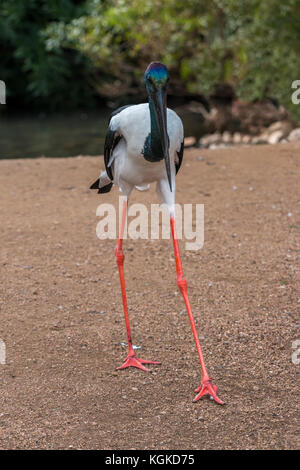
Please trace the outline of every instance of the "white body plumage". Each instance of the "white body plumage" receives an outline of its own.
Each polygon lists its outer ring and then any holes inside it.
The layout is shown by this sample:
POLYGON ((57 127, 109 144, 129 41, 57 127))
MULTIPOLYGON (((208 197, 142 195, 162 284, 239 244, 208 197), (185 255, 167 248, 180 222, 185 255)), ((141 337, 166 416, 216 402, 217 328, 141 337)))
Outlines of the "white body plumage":
MULTIPOLYGON (((145 103, 128 107, 112 117, 109 124, 109 130, 115 132, 115 135, 122 137, 115 147, 113 151, 108 165, 113 167, 114 182, 120 189, 124 195, 128 197, 134 187, 141 187, 142 190, 147 185, 153 182, 158 182, 157 190, 163 202, 167 203, 170 208, 174 205, 175 183, 175 164, 178 159, 178 152, 180 151, 183 140, 183 125, 181 120, 177 114, 172 110, 167 107, 167 130, 169 138, 169 151, 172 182, 172 193, 170 190, 165 165, 164 159, 157 162, 147 161, 142 154, 145 141, 151 130, 151 124, 149 107, 149 103, 145 103)), ((101 173, 100 180, 100 184, 105 185, 109 180, 105 171, 101 173)))

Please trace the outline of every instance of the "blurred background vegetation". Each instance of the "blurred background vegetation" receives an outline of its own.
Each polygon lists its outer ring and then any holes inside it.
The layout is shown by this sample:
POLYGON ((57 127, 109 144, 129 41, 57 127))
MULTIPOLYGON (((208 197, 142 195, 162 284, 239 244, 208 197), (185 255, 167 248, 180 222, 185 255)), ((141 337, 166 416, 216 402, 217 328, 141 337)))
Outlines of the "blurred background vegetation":
POLYGON ((295 117, 300 118, 300 108, 291 104, 291 82, 300 78, 300 0, 288 0, 284 2, 251 0, 148 0, 12 0, 0 0, 0 45, 1 53, 0 78, 7 83, 8 101, 18 106, 27 106, 51 109, 60 109, 96 106, 98 99, 118 104, 128 100, 136 101, 144 97, 143 72, 148 63, 159 59, 169 67, 172 77, 170 93, 177 96, 211 95, 217 86, 224 83, 230 84, 239 99, 249 101, 271 96, 288 108, 295 117))
MULTIPOLYGON (((183 107, 187 104, 200 103, 203 109, 185 118, 181 113, 187 134, 198 137, 211 130, 201 128, 206 111, 215 105, 215 99, 232 103, 259 103, 272 102, 274 106, 284 105, 293 120, 300 120, 300 107, 291 103, 292 82, 300 78, 300 0, 265 0, 26 0, 0 0, 0 79, 6 82, 7 106, 0 106, 0 157, 52 155, 56 156, 83 153, 97 154, 102 151, 109 109, 127 103, 145 102, 146 96, 142 73, 150 62, 156 60, 164 62, 170 70, 169 102, 171 107, 183 107), (18 118, 11 119, 11 113, 19 113, 18 118), (24 113, 32 113, 29 117, 24 118, 24 113)), ((239 130, 252 132, 267 125, 265 118, 259 124, 260 111, 251 117, 239 130)), ((224 131, 230 121, 234 132, 235 116, 223 114, 222 122, 213 127, 224 131)), ((268 122, 282 119, 277 116, 267 118, 268 122)), ((245 117, 250 115, 245 108, 245 117)))

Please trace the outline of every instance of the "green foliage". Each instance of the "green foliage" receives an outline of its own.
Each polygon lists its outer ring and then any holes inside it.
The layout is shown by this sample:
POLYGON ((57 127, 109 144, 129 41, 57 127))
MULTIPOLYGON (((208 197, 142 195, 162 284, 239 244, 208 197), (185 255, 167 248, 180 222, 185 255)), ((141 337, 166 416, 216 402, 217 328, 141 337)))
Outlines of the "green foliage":
POLYGON ((150 61, 160 60, 168 66, 172 77, 170 92, 177 95, 198 94, 210 95, 219 83, 227 83, 233 86, 239 98, 246 101, 268 97, 275 98, 289 109, 294 117, 300 118, 300 107, 291 103, 291 83, 300 78, 300 0, 287 0, 283 3, 276 0, 105 0, 26 0, 2 0, 0 8, 0 37, 1 63, 0 78, 8 83, 8 90, 18 90, 20 97, 25 91, 29 102, 38 98, 39 102, 50 102, 55 106, 70 104, 76 105, 87 101, 92 89, 99 95, 113 101, 136 100, 144 97, 143 72, 150 61))
POLYGON ((46 47, 46 38, 43 32, 48 25, 60 19, 60 21, 69 22, 83 13, 83 2, 68 0, 18 0, 1 0, 0 7, 0 52, 1 56, 0 71, 0 78, 6 82, 7 88, 8 100, 18 106, 27 106, 46 107, 51 109, 60 108, 66 108, 87 103, 91 98, 93 91, 86 86, 83 71, 87 72, 91 66, 87 58, 76 50, 61 47, 48 51, 46 47))
POLYGON ((291 82, 300 78, 299 56, 300 46, 300 0, 288 0, 281 2, 274 0, 263 1, 259 0, 174 0, 112 0, 108 2, 97 0, 87 0, 87 14, 68 23, 52 24, 47 29, 49 47, 59 44, 74 48, 92 60, 95 69, 91 79, 99 95, 110 97, 120 97, 126 94, 139 96, 143 89, 142 72, 150 61, 160 60, 168 66, 172 75, 172 91, 176 94, 192 93, 211 94, 218 84, 226 82, 232 85, 240 99, 245 100, 261 99, 267 96, 276 98, 296 116, 300 117, 300 109, 291 103, 291 82))

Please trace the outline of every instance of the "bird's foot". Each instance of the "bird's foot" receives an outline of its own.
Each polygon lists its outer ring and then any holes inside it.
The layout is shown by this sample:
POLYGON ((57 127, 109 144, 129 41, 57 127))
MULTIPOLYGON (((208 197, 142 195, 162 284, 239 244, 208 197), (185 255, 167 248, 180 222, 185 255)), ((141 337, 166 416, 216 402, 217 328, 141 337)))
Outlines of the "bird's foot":
POLYGON ((124 368, 131 367, 135 367, 140 369, 146 372, 150 372, 151 371, 142 364, 153 364, 157 365, 161 364, 160 362, 150 361, 142 359, 138 359, 135 354, 129 354, 127 358, 124 360, 124 364, 121 366, 117 368, 117 370, 126 369, 124 368))
POLYGON ((194 398, 193 402, 197 402, 200 399, 205 395, 207 394, 209 395, 211 399, 215 400, 218 404, 222 404, 223 406, 224 402, 217 396, 218 387, 212 384, 212 382, 208 379, 204 381, 202 381, 201 386, 195 389, 195 393, 197 393, 196 397, 194 398))

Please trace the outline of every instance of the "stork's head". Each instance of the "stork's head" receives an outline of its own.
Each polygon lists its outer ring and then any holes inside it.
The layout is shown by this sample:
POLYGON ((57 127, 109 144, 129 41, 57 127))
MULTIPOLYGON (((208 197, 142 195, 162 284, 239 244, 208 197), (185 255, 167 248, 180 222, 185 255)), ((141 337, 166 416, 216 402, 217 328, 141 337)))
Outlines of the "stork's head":
POLYGON ((153 116, 158 129, 162 152, 165 162, 167 175, 169 183, 170 189, 172 191, 170 164, 169 153, 169 139, 167 131, 167 110, 166 97, 169 78, 168 70, 165 65, 159 62, 152 62, 145 71, 144 77, 147 91, 149 96, 150 108, 150 112, 153 116))
POLYGON ((144 75, 145 82, 147 91, 151 95, 160 90, 164 90, 166 92, 169 79, 168 69, 165 65, 159 62, 152 62, 147 68, 144 75))

